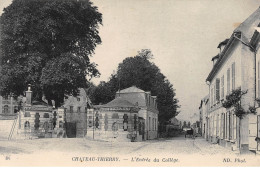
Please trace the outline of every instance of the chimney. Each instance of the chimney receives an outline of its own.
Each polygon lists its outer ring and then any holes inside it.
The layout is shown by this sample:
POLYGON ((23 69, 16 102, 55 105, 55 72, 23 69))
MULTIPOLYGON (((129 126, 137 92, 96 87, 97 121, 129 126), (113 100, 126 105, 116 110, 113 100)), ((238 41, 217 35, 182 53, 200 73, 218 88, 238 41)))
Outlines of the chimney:
POLYGON ((28 84, 28 90, 26 92, 26 104, 31 105, 32 103, 32 95, 31 86, 32 85, 28 84))
POLYGON ((218 60, 219 58, 219 54, 217 55, 212 58, 213 66, 214 68, 214 66, 218 60))
POLYGON ((53 108, 55 108, 55 101, 53 100, 51 100, 53 108))
POLYGON ((217 48, 221 49, 220 50, 220 54, 221 53, 227 44, 229 40, 230 39, 225 39, 224 41, 220 42, 217 48))

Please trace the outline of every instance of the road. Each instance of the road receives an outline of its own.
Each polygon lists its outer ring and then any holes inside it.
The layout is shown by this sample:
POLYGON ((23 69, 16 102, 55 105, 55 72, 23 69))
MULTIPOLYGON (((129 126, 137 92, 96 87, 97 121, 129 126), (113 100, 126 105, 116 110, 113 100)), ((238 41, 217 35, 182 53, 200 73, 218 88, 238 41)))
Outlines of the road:
MULTIPOLYGON (((222 147, 216 144, 211 144, 199 137, 195 139, 187 138, 183 136, 173 138, 152 140, 141 142, 120 142, 112 141, 108 142, 100 141, 95 141, 83 138, 48 138, 44 139, 22 140, 9 141, 5 140, 0 141, 0 165, 19 166, 64 166, 64 162, 68 166, 93 166, 94 163, 100 166, 111 166, 120 164, 124 166, 129 166, 137 164, 141 166, 163 166, 163 164, 173 166, 231 166, 228 162, 229 165, 223 164, 223 159, 227 158, 236 159, 247 159, 247 164, 252 166, 259 165, 260 161, 259 155, 250 154, 249 157, 238 155, 237 151, 232 151, 228 148, 222 147), (94 158, 106 158, 118 160, 118 162, 97 162, 89 161, 94 158), (160 160, 160 162, 153 162, 154 158, 160 160), (165 163, 162 161, 170 161, 170 163, 165 163)), ((244 166, 239 163, 232 163, 236 166, 244 166)))
POLYGON ((190 139, 192 138, 184 138, 184 136, 177 137, 166 139, 151 140, 142 142, 120 142, 112 141, 108 142, 100 141, 95 141, 87 139, 77 138, 52 138, 27 140, 5 141, 0 141, 0 154, 33 154, 39 152, 50 152, 54 151, 58 152, 73 153, 103 154, 105 153, 110 154, 114 153, 121 154, 147 154, 152 152, 154 154, 161 154, 165 153, 170 154, 193 154, 208 155, 221 154, 236 155, 236 152, 230 150, 230 149, 222 147, 218 145, 209 143, 202 138, 190 139))

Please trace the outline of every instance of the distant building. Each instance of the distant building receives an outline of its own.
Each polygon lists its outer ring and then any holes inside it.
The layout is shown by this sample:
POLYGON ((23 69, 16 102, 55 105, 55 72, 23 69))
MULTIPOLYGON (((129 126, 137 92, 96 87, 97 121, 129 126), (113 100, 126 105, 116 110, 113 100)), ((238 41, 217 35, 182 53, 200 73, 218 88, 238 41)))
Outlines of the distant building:
POLYGON ((200 104, 199 111, 200 109, 200 114, 201 132, 202 137, 203 137, 208 140, 208 122, 209 106, 209 97, 208 95, 202 99, 200 104))
POLYGON ((71 95, 72 96, 69 96, 65 99, 63 107, 65 108, 66 112, 66 116, 67 130, 67 136, 70 137, 83 137, 86 135, 87 131, 87 116, 92 116, 93 111, 94 110, 90 109, 90 100, 87 95, 84 89, 80 87, 79 91, 79 95, 75 97, 71 95))
POLYGON ((174 117, 169 120, 169 124, 175 129, 181 129, 181 122, 175 117, 174 117))
POLYGON ((0 97, 0 119, 7 119, 8 117, 11 118, 12 116, 16 116, 18 111, 18 104, 17 100, 10 96, 5 97, 1 96, 0 97))
POLYGON ((145 134, 144 138, 145 140, 150 139, 154 139, 158 137, 158 113, 157 105, 156 96, 151 96, 151 92, 146 92, 134 86, 133 86, 117 92, 116 94, 116 98, 120 97, 139 107, 140 109, 138 113, 140 117, 142 117, 145 121, 145 130, 144 134, 145 134))
POLYGON ((10 131, 13 137, 17 138, 50 137, 66 137, 65 128, 64 123, 65 125, 65 121, 64 108, 58 108, 56 109, 46 103, 42 101, 33 101, 32 98, 32 93, 31 88, 29 85, 27 92, 26 90, 26 95, 25 99, 22 99, 23 101, 21 108, 18 115, 17 119, 14 120, 12 129, 10 129, 10 131))
POLYGON ((144 118, 140 117, 138 113, 139 109, 137 105, 135 105, 124 99, 119 96, 110 102, 104 105, 98 105, 94 106, 94 110, 93 114, 88 116, 89 122, 87 137, 91 138, 108 141, 114 140, 115 141, 140 141, 144 140, 144 118))

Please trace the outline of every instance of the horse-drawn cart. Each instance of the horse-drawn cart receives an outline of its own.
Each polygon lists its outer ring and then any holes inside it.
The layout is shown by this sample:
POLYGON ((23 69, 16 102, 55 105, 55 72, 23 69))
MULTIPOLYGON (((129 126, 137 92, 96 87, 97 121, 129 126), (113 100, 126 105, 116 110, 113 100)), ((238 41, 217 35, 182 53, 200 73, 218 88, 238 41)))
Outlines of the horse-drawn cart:
POLYGON ((185 139, 188 135, 188 137, 194 138, 194 133, 193 129, 189 129, 191 130, 187 130, 185 134, 185 139))

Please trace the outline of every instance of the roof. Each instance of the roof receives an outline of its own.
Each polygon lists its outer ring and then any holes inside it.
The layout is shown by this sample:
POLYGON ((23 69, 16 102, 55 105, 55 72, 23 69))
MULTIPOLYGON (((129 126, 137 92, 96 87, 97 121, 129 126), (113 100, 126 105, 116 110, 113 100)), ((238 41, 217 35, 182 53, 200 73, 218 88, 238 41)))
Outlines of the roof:
POLYGON ((226 45, 228 43, 229 39, 225 39, 224 41, 220 42, 217 48, 221 48, 219 47, 226 45))
POLYGON ((259 25, 260 21, 260 6, 255 12, 251 14, 248 18, 235 29, 234 32, 241 32, 243 36, 242 39, 242 40, 248 42, 246 43, 250 42, 250 40, 253 35, 255 31, 257 26, 259 25))
POLYGON ((219 56, 219 59, 214 66, 207 78, 206 81, 211 81, 220 68, 227 56, 225 56, 228 51, 229 48, 233 46, 233 43, 238 40, 234 38, 237 37, 238 34, 241 38, 243 42, 249 43, 254 34, 256 30, 256 27, 259 25, 260 21, 260 8, 258 8, 254 13, 250 15, 247 19, 236 28, 230 38, 227 42, 225 47, 219 56))
POLYGON ((124 108, 128 107, 128 108, 132 107, 136 107, 135 105, 124 99, 120 97, 118 97, 108 103, 104 105, 99 105, 99 107, 124 107, 124 108))
POLYGON ((135 86, 133 86, 119 91, 116 92, 119 93, 140 93, 143 92, 141 93, 146 92, 140 89, 135 86))
POLYGON ((219 69, 223 62, 223 59, 225 59, 226 51, 227 53, 229 49, 227 48, 231 47, 231 46, 234 42, 235 39, 234 39, 233 35, 232 35, 227 44, 223 50, 219 55, 218 61, 217 61, 213 67, 213 68, 207 78, 206 81, 211 81, 216 73, 219 69))

